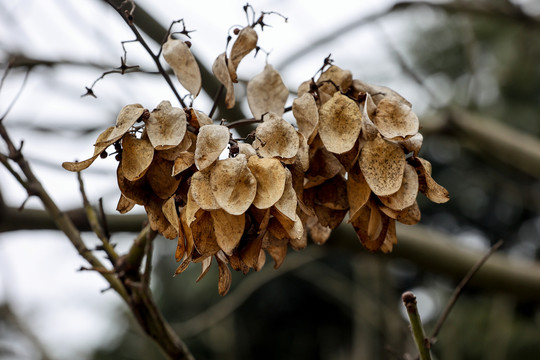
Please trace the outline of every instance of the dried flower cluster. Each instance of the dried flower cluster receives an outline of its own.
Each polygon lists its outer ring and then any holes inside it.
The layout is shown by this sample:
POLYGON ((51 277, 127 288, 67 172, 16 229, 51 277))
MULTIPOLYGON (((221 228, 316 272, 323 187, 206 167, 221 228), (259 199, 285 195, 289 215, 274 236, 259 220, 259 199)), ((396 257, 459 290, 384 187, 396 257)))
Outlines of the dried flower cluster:
MULTIPOLYGON (((219 293, 226 294, 232 277, 228 266, 246 273, 251 269, 259 270, 265 262, 265 253, 274 259, 276 269, 283 262, 289 246, 296 250, 306 247, 308 235, 316 244, 323 244, 346 215, 367 250, 389 252, 397 241, 395 223, 414 224, 421 219, 416 197, 419 190, 437 204, 448 200, 448 192, 431 178, 431 163, 417 156, 422 143, 417 116, 412 112, 410 103, 390 89, 354 80, 350 72, 331 65, 327 58, 320 77, 301 83, 291 108, 298 129, 282 118, 289 93, 277 71, 269 64, 247 84, 247 100, 257 126, 251 137, 252 142, 234 140, 226 123, 215 124, 206 114, 193 108, 178 108, 163 100, 152 112, 138 104, 125 106, 119 113, 116 123, 98 136, 92 157, 81 162, 63 163, 64 169, 81 172, 112 145, 116 148, 118 164, 117 177, 121 195, 117 208, 122 214, 130 211, 136 204, 144 206, 152 229, 171 239, 177 238, 176 260, 182 262, 175 273, 182 273, 191 262, 202 262, 202 279, 215 257, 219 267, 219 293)), ((219 55, 213 65, 213 72, 226 90, 225 104, 229 109, 235 105, 234 86, 240 61, 257 47, 257 34, 251 25, 240 30, 230 52, 219 55)), ((170 38, 163 46, 163 55, 184 87, 196 98, 201 88, 200 71, 188 45, 183 41, 170 38)))

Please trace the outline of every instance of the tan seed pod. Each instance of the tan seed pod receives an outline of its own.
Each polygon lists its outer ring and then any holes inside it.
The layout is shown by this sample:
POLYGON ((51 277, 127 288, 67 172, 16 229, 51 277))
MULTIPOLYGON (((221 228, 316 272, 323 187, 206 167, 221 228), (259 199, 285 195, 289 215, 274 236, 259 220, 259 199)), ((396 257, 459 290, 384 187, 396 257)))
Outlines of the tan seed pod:
POLYGON ((333 97, 320 108, 319 115, 319 134, 323 143, 327 149, 331 152, 340 154, 351 150, 359 136, 362 128, 362 115, 357 103, 343 94, 336 92, 333 97))
POLYGON ((406 99, 396 92, 388 87, 366 83, 360 80, 354 79, 351 86, 352 90, 352 96, 357 97, 361 93, 367 93, 371 95, 375 104, 378 105, 381 100, 385 98, 393 98, 406 105, 412 107, 411 103, 406 100, 406 99))
POLYGON ((418 118, 408 105, 395 98, 384 98, 379 103, 374 117, 373 122, 377 127, 380 133, 386 138, 403 137, 416 134, 419 128, 419 122, 418 118))
POLYGON ((315 136, 316 135, 319 121, 319 113, 317 105, 313 96, 309 93, 305 93, 293 101, 292 110, 294 116, 298 127, 298 131, 306 138, 308 143, 310 144, 315 136))
POLYGON ((280 161, 274 158, 260 158, 257 156, 253 156, 248 159, 248 167, 257 180, 257 189, 255 197, 253 201, 253 205, 260 209, 265 209, 270 207, 276 203, 281 198, 283 194, 287 177, 287 173, 280 161))
POLYGON ((153 160, 154 154, 154 148, 147 138, 144 137, 140 139, 131 134, 126 134, 122 139, 122 155, 120 165, 125 178, 130 181, 134 181, 139 179, 145 174, 153 160))
POLYGON ((374 116, 376 108, 370 95, 367 93, 366 99, 362 108, 362 114, 363 118, 362 127, 362 138, 366 141, 371 141, 375 139, 378 135, 379 131, 371 119, 374 116))
POLYGON ((125 197, 139 205, 144 205, 147 203, 152 192, 152 191, 145 176, 133 182, 126 179, 121 168, 120 164, 117 168, 117 181, 119 188, 121 192, 125 197))
POLYGON ((259 155, 263 157, 275 157, 287 159, 294 158, 298 152, 299 146, 299 139, 296 131, 293 126, 279 116, 273 113, 270 113, 264 116, 264 122, 258 125, 255 132, 255 136, 256 138, 253 143, 253 146, 259 155))
POLYGON ((225 87, 226 91, 225 104, 227 109, 231 109, 235 104, 235 98, 233 82, 227 66, 227 60, 226 53, 223 53, 218 56, 214 62, 212 67, 212 71, 214 75, 221 84, 225 87))
POLYGON ((204 260, 204 258, 215 255, 220 249, 219 245, 217 243, 212 218, 209 212, 203 211, 190 226, 192 233, 195 248, 200 255, 196 262, 204 260))
POLYGON ((127 198, 122 194, 121 194, 117 205, 116 210, 122 214, 124 214, 130 211, 136 204, 135 202, 127 198))
MULTIPOLYGON (((368 233, 369 224, 372 218, 372 211, 378 212, 378 209, 374 209, 369 206, 366 206, 361 209, 359 216, 352 222, 353 227, 355 230, 363 246, 370 251, 375 251, 379 250, 384 242, 390 219, 384 214, 380 215, 380 219, 382 225, 377 238, 371 238, 368 233)), ((376 215, 373 216, 375 219, 376 215)))
POLYGON ((196 282, 198 282, 203 279, 208 272, 211 266, 212 262, 212 256, 211 256, 204 258, 201 262, 201 272, 197 279, 196 278, 196 282))
POLYGON ((175 160, 174 159, 174 164, 172 172, 172 176, 175 176, 186 170, 191 167, 194 163, 194 153, 185 151, 180 153, 179 153, 175 160))
POLYGON ((392 219, 394 219, 406 225, 414 225, 418 223, 421 218, 421 213, 417 201, 415 201, 411 206, 405 209, 398 211, 391 209, 383 205, 379 207, 382 212, 392 219))
POLYGON ((212 120, 208 115, 203 112, 190 108, 189 111, 190 112, 189 123, 191 125, 197 129, 205 125, 209 125, 214 124, 212 120))
POLYGON ((162 209, 162 211, 165 217, 169 222, 176 230, 177 231, 179 231, 179 219, 176 207, 174 196, 171 197, 163 202, 162 209))
POLYGON ((210 181, 210 170, 206 170, 204 171, 196 171, 191 178, 191 183, 189 192, 193 197, 195 201, 202 209, 207 210, 216 210, 221 208, 217 202, 212 192, 210 181))
POLYGON ((262 72, 256 75, 248 82, 247 89, 247 98, 249 107, 255 119, 260 119, 264 113, 272 112, 279 116, 283 115, 289 92, 280 75, 270 64, 267 64, 262 72))
POLYGON ((246 55, 256 48, 258 39, 258 36, 255 30, 251 26, 247 26, 242 29, 238 34, 238 36, 233 45, 231 49, 228 65, 230 76, 233 82, 237 83, 237 69, 240 62, 246 55))
POLYGON ((230 137, 229 129, 225 126, 221 125, 205 125, 200 128, 197 138, 194 161, 195 159, 195 164, 199 170, 203 170, 207 168, 215 162, 223 151, 228 145, 230 137))
POLYGON ((227 258, 219 252, 216 258, 218 265, 219 274, 218 287, 218 293, 222 296, 226 295, 230 288, 232 281, 232 277, 231 272, 227 264, 227 258))
POLYGON ((173 170, 174 162, 163 159, 159 157, 155 157, 146 174, 146 177, 151 188, 156 195, 163 199, 168 199, 171 195, 175 193, 181 180, 171 175, 173 170))
POLYGON ((274 205, 275 214, 273 211, 273 215, 277 217, 282 224, 286 224, 285 227, 290 227, 290 224, 294 223, 297 217, 296 213, 297 203, 297 198, 296 193, 292 185, 292 175, 288 169, 284 168, 286 176, 285 179, 284 190, 281 197, 279 199, 274 205))
POLYGON ((192 223, 205 212, 194 199, 193 195, 191 191, 188 191, 188 194, 186 204, 183 209, 185 214, 185 222, 187 226, 191 226, 192 223))
POLYGON ((163 56, 166 61, 170 65, 182 86, 191 93, 193 97, 197 97, 201 89, 202 81, 200 70, 195 58, 185 42, 177 39, 173 39, 170 35, 168 39, 163 45, 163 56))
POLYGON ((233 250, 237 248, 244 232, 245 224, 245 214, 237 215, 232 215, 223 210, 218 210, 210 211, 213 222, 216 239, 218 246, 228 255, 232 255, 233 250))
POLYGON ((261 235, 255 238, 249 239, 245 245, 240 252, 240 257, 243 262, 250 268, 257 268, 259 261, 260 253, 262 249, 263 236, 261 235))
POLYGON ((330 227, 328 228, 333 229, 338 227, 343 221, 348 211, 349 210, 339 210, 331 209, 325 206, 315 204, 313 208, 318 219, 322 226, 330 227))
POLYGON ((257 184, 256 179, 247 166, 247 160, 245 155, 241 154, 236 157, 217 161, 211 171, 210 180, 212 192, 218 204, 226 211, 230 214, 237 215, 243 214, 251 205, 256 194, 257 184))
POLYGON ((386 206, 394 210, 400 211, 414 204, 418 193, 419 184, 418 180, 418 176, 414 168, 410 165, 406 164, 404 172, 403 179, 400 189, 396 193, 386 196, 379 196, 380 201, 386 206))
POLYGON ((318 245, 322 245, 326 243, 326 242, 330 236, 332 229, 329 227, 321 225, 318 220, 317 216, 312 216, 307 218, 306 223, 306 227, 308 231, 310 237, 313 242, 318 245))
POLYGON ((366 204, 370 198, 371 190, 362 173, 358 164, 355 164, 348 174, 347 183, 347 192, 348 200, 350 208, 349 217, 349 222, 353 222, 361 213, 360 211, 366 204))
POLYGON ((338 160, 343 166, 346 171, 348 171, 359 161, 357 161, 360 154, 360 151, 366 142, 362 137, 359 137, 352 148, 348 151, 341 154, 334 154, 338 160))
POLYGON ((345 171, 342 165, 337 158, 324 147, 321 147, 315 152, 310 161, 310 166, 306 175, 307 180, 303 187, 308 188, 318 185, 342 172, 344 173, 345 171))
POLYGON ((299 162, 302 168, 303 172, 304 172, 308 171, 310 163, 309 162, 309 146, 305 137, 300 132, 296 132, 299 138, 299 148, 296 157, 295 162, 299 162))
POLYGON ((417 157, 423 143, 423 137, 421 133, 416 133, 416 134, 401 141, 398 141, 405 150, 407 153, 412 152, 414 157, 417 157))
POLYGON ((301 97, 305 94, 309 92, 310 92, 312 80, 306 80, 299 85, 297 91, 297 97, 301 97))
POLYGON ((176 238, 178 233, 174 226, 171 224, 164 214, 162 210, 163 200, 155 196, 152 196, 145 206, 145 210, 148 216, 149 223, 152 229, 152 230, 156 231, 161 234, 168 239, 172 239, 176 238))
POLYGON ((267 251, 274 261, 274 269, 278 269, 282 264, 286 256, 287 252, 287 240, 280 240, 273 236, 270 232, 266 232, 263 239, 263 249, 267 251))
POLYGON ((374 193, 379 196, 391 195, 398 191, 401 186, 406 162, 404 154, 400 146, 396 144, 383 139, 379 136, 372 141, 367 142, 362 149, 360 157, 360 168, 367 182, 374 193))
POLYGON ((317 84, 321 86, 319 86, 319 91, 327 94, 331 96, 337 91, 336 87, 337 85, 342 92, 347 92, 352 83, 352 74, 350 71, 341 69, 337 66, 333 65, 323 72, 317 81, 317 84))
POLYGON ((393 247, 393 246, 397 244, 397 238, 395 220, 391 219, 390 219, 388 224, 388 228, 386 234, 386 236, 380 249, 383 253, 388 253, 392 251, 393 247))
POLYGON ((248 160, 251 156, 256 155, 256 152, 252 145, 247 143, 240 143, 238 144, 239 150, 239 154, 244 154, 248 160))
MULTIPOLYGON (((123 107, 117 117, 116 124, 113 130, 106 139, 102 140, 102 142, 108 142, 112 143, 120 139, 133 125, 143 114, 145 110, 140 104, 131 104, 123 107)), ((96 145, 101 145, 101 142, 97 142, 96 145)))
POLYGON ((164 150, 156 150, 156 154, 166 160, 175 161, 183 152, 187 152, 190 148, 192 144, 192 138, 188 135, 193 133, 188 132, 177 146, 164 150))
POLYGON ((416 158, 416 161, 414 165, 419 177, 419 189, 427 198, 436 203, 445 203, 450 199, 448 191, 443 187, 436 182, 431 176, 431 163, 423 158, 416 158))
POLYGON ((172 107, 169 101, 163 101, 150 113, 150 117, 146 121, 146 132, 150 141, 156 150, 164 150, 173 148, 181 143, 186 133, 187 122, 186 121, 186 115, 183 109, 175 107, 172 107))
POLYGON ((316 187, 305 190, 305 193, 311 193, 310 196, 314 199, 314 203, 325 206, 330 209, 339 210, 349 210, 349 204, 347 196, 347 184, 345 179, 342 175, 338 174, 334 177, 327 180, 320 185, 316 187))
POLYGON ((111 145, 115 141, 103 141, 108 138, 113 131, 115 127, 109 127, 103 132, 99 135, 94 146, 94 153, 92 157, 83 161, 79 162, 63 162, 62 165, 63 168, 69 171, 76 172, 81 171, 89 167, 94 161, 107 147, 111 145))

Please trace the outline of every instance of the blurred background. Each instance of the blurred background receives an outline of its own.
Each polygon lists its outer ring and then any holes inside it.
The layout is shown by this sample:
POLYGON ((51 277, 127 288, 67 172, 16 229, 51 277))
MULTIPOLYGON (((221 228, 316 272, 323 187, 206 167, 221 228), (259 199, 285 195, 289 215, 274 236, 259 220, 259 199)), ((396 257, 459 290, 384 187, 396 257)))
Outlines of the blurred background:
MULTIPOLYGON (((217 293, 216 267, 198 284, 199 267, 193 265, 184 274, 173 279, 175 243, 158 237, 154 257, 153 293, 166 317, 198 359, 403 359, 404 353, 416 354, 399 297, 406 290, 414 290, 429 335, 461 276, 499 239, 506 241, 460 298, 439 335, 433 352, 437 359, 537 359, 540 352, 540 3, 537 0, 423 2, 343 1, 330 3, 295 1, 253 1, 256 11, 276 11, 264 19, 269 26, 259 33, 259 45, 270 55, 249 55, 239 67, 240 84, 236 87, 238 107, 218 115, 233 121, 249 114, 243 91, 246 80, 261 71, 267 60, 280 72, 293 95, 300 83, 311 78, 331 52, 336 66, 352 71, 354 79, 391 87, 411 102, 421 121, 424 144, 420 155, 433 163, 434 179, 450 191, 451 201, 442 205, 432 204, 420 194, 419 201, 423 219, 416 227, 398 227, 398 244, 391 255, 365 253, 350 226, 343 224, 323 247, 311 244, 301 252, 291 252, 278 272, 270 262, 259 273, 234 274, 230 293, 222 298, 217 293)), ((139 103, 152 110, 162 100, 175 100, 170 90, 139 43, 126 42, 127 66, 138 66, 138 70, 122 76, 114 72, 93 84, 103 74, 121 66, 122 42, 135 39, 118 14, 102 0, 0 0, 0 66, 3 74, 10 63, 11 71, 1 80, 0 117, 16 142, 24 140, 24 153, 52 196, 64 210, 81 208, 77 179, 59 166, 64 161, 89 158, 96 135, 113 123, 124 104, 139 103), (95 96, 82 96, 91 88, 95 96)), ((76 271, 85 264, 62 234, 54 229, 37 199, 29 198, 22 212, 18 210, 27 194, 5 169, 0 167, 0 359, 160 359, 163 358, 152 341, 143 336, 126 308, 113 292, 101 292, 107 285, 96 273, 76 271)), ((155 52, 171 21, 183 18, 191 34, 192 49, 203 69, 210 69, 215 57, 225 51, 226 37, 233 27, 247 24, 242 1, 137 1, 135 22, 155 52)), ((125 251, 141 225, 141 208, 125 216, 114 214, 119 192, 116 187, 115 161, 99 159, 83 174, 89 198, 95 204, 102 198, 119 252, 125 251)), ((215 80, 203 74, 205 87, 193 106, 208 113, 217 90, 215 80)), ((92 233, 83 234, 90 246, 98 245, 92 233)), ((6 153, 5 144, 0 144, 0 152, 6 153)))

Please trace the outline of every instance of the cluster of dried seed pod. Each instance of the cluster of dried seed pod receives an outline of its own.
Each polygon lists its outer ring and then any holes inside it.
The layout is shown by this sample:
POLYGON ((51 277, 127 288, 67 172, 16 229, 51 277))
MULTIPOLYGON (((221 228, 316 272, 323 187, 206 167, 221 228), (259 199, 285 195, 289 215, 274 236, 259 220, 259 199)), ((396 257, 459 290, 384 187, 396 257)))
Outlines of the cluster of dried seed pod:
MULTIPOLYGON (((251 269, 260 270, 268 253, 274 260, 276 269, 283 262, 289 246, 297 250, 306 247, 308 237, 318 244, 326 242, 332 229, 341 224, 347 214, 363 245, 369 250, 389 252, 396 242, 395 221, 414 225, 421 217, 416 199, 418 190, 439 204, 448 200, 448 192, 431 178, 431 165, 418 155, 422 142, 417 118, 406 100, 390 89, 353 80, 351 73, 334 66, 328 67, 317 80, 311 79, 301 85, 291 107, 297 128, 282 118, 289 93, 278 72, 269 64, 263 71, 251 79, 247 86, 247 102, 257 124, 252 143, 233 140, 228 126, 215 123, 203 112, 190 108, 178 108, 163 100, 152 112, 137 104, 124 106, 115 123, 97 137, 92 158, 79 162, 65 162, 64 169, 81 172, 114 143, 119 161, 117 175, 121 196, 116 209, 124 214, 137 205, 145 206, 151 228, 170 240, 177 238, 176 259, 181 262, 175 274, 182 273, 192 261, 202 263, 202 279, 215 257, 219 267, 219 292, 224 295, 229 289, 231 278, 229 267, 246 273, 251 269)), ((224 101, 227 107, 234 106, 234 86, 240 61, 257 46, 257 32, 249 26, 241 29, 229 55, 223 53, 214 61, 213 72, 228 92, 224 101)), ((195 97, 201 89, 200 71, 187 45, 180 40, 170 39, 163 45, 163 54, 184 87, 195 97)))

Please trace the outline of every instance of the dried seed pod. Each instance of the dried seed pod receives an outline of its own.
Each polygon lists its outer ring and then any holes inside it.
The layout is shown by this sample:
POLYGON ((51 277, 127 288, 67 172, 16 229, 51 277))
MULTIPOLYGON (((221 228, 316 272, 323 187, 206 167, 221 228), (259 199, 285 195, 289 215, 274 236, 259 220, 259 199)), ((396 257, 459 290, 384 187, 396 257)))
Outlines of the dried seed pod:
POLYGON ((143 114, 145 110, 140 104, 131 104, 123 107, 117 117, 116 124, 113 130, 107 138, 96 143, 96 145, 107 142, 110 144, 120 139, 133 125, 143 114))
POLYGON ((427 198, 436 203, 445 203, 450 199, 448 191, 443 187, 436 182, 431 176, 431 163, 423 158, 416 158, 414 165, 419 177, 419 189, 427 198))
POLYGON ((121 194, 117 205, 116 210, 122 214, 124 214, 130 211, 136 204, 135 202, 129 199, 122 194, 121 194))
POLYGON ((298 152, 299 146, 299 139, 296 131, 293 126, 279 116, 273 113, 270 113, 264 116, 264 122, 257 126, 255 134, 256 139, 253 143, 253 146, 259 155, 263 157, 275 157, 287 159, 294 158, 298 152))
POLYGON ((174 161, 174 164, 171 176, 175 176, 179 174, 189 168, 193 165, 195 161, 194 158, 194 153, 185 151, 178 154, 178 155, 174 161))
POLYGON ((222 208, 217 202, 212 192, 210 180, 210 170, 205 170, 203 171, 196 171, 191 178, 191 183, 189 191, 195 201, 202 209, 207 210, 216 210, 222 208))
POLYGON ((279 160, 272 158, 260 158, 256 156, 253 156, 248 159, 248 166, 257 181, 257 189, 255 197, 253 201, 253 205, 260 209, 265 209, 270 207, 276 203, 282 197, 284 190, 287 177, 287 172, 279 160))
POLYGON ((170 35, 168 39, 163 45, 163 56, 166 61, 170 65, 182 86, 191 93, 193 97, 197 97, 200 91, 202 84, 200 69, 196 61, 187 44, 183 40, 173 39, 170 35))
POLYGON ((349 218, 349 222, 352 222, 361 214, 360 211, 366 204, 370 198, 371 190, 362 173, 358 164, 357 164, 349 171, 347 181, 347 192, 348 200, 350 208, 349 218))
POLYGON ((218 80, 226 89, 226 93, 225 104, 227 109, 231 109, 235 104, 235 99, 233 82, 227 66, 227 60, 226 53, 221 53, 215 60, 212 66, 212 71, 214 75, 218 80))
POLYGON ((379 196, 379 198, 383 204, 387 207, 397 211, 400 211, 414 204, 418 193, 419 184, 418 180, 418 176, 414 168, 410 165, 406 163, 405 167, 403 179, 400 189, 396 193, 386 196, 379 196))
POLYGON ((185 136, 187 124, 185 112, 180 108, 172 107, 169 101, 162 101, 150 114, 149 118, 146 121, 146 132, 150 141, 156 150, 164 150, 173 148, 180 144, 185 136))
POLYGON ((419 122, 418 118, 408 105, 395 98, 383 98, 377 106, 373 122, 377 127, 380 133, 386 138, 405 137, 409 135, 414 135, 418 132, 419 126, 419 122))
POLYGON ((310 93, 305 93, 293 101, 292 111, 297 123, 298 130, 307 140, 310 145, 317 133, 317 131, 319 120, 319 114, 317 105, 315 100, 310 93))
POLYGON ((372 141, 367 142, 362 149, 359 162, 361 170, 372 191, 379 196, 391 195, 397 192, 401 186, 406 162, 404 153, 399 145, 388 141, 379 136, 372 141))
POLYGON ((68 171, 77 172, 81 171, 89 167, 106 148, 111 145, 115 141, 103 141, 108 138, 115 128, 116 127, 109 127, 103 132, 99 135, 94 146, 94 153, 92 157, 83 161, 79 162, 63 162, 62 167, 68 171))
POLYGON ((154 154, 154 148, 147 138, 138 139, 133 134, 126 134, 122 139, 122 157, 120 163, 125 178, 130 181, 134 181, 139 179, 145 174, 153 160, 154 154))
POLYGON ((229 129, 225 126, 219 125, 206 125, 201 127, 197 139, 195 153, 195 164, 200 171, 207 168, 215 162, 226 147, 228 145, 230 137, 229 129))
POLYGON ((240 31, 237 38, 234 43, 231 49, 229 59, 228 66, 228 70, 231 78, 233 82, 237 83, 237 69, 240 62, 246 55, 256 48, 258 39, 258 36, 255 30, 251 26, 247 26, 240 31))
POLYGON ((179 219, 176 207, 174 196, 171 197, 162 203, 162 211, 165 217, 169 222, 176 230, 178 233, 179 229, 179 219))
POLYGON ((245 222, 245 214, 237 215, 233 215, 223 210, 219 209, 210 212, 213 223, 217 243, 221 249, 228 255, 232 255, 233 250, 236 249, 241 239, 244 232, 245 222))
POLYGON ((155 157, 147 172, 146 177, 150 186, 155 194, 162 199, 167 199, 175 193, 181 180, 171 175, 172 174, 174 162, 163 159, 159 157, 155 157))
POLYGON ((260 119, 263 114, 270 112, 272 112, 279 116, 280 116, 284 113, 284 109, 289 93, 288 89, 283 82, 279 73, 269 64, 267 64, 262 72, 255 76, 248 82, 247 89, 247 98, 249 107, 255 119, 260 119))
POLYGON ((319 111, 319 134, 323 143, 327 149, 331 152, 340 154, 351 150, 359 136, 362 128, 362 115, 357 103, 343 94, 336 92, 333 97, 322 106, 319 111))
POLYGON ((234 215, 242 215, 249 207, 255 198, 257 185, 255 177, 248 168, 246 156, 241 154, 234 158, 230 158, 222 160, 218 160, 211 171, 210 180, 213 194, 218 204, 227 212, 234 215))

